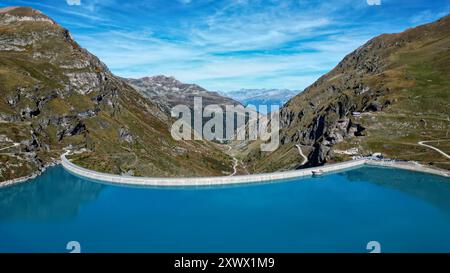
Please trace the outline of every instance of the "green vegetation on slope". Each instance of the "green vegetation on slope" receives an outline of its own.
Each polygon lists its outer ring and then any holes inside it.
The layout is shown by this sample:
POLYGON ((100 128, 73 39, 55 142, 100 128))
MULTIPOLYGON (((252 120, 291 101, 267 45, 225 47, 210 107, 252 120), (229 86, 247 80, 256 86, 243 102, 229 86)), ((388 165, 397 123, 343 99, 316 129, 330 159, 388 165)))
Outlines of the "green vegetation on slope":
MULTIPOLYGON (((333 161, 341 161, 350 158, 334 151, 358 148, 360 156, 380 152, 391 158, 412 160, 446 169, 450 167, 448 160, 437 152, 419 145, 417 141, 428 140, 449 140, 450 104, 450 15, 434 23, 414 28, 398 34, 382 35, 373 39, 347 56, 332 70, 287 103, 282 109, 281 149, 269 154, 263 154, 258 151, 254 142, 241 152, 254 172, 263 172, 318 165, 333 161), (300 166, 302 160, 297 151, 296 144, 302 145, 303 152, 308 154, 309 164, 300 166), (360 117, 353 112, 362 112, 360 117)), ((444 141, 439 144, 445 152, 450 153, 448 142, 444 141)))
POLYGON ((6 12, 2 10, 0 17, 0 149, 20 142, 20 145, 0 151, 0 182, 28 175, 39 170, 46 164, 58 159, 64 148, 85 149, 85 153, 73 156, 74 162, 91 169, 119 174, 124 173, 147 176, 211 176, 231 173, 232 161, 215 144, 207 142, 186 142, 173 140, 169 131, 171 119, 150 101, 142 96, 131 87, 111 73, 97 58, 78 46, 72 39, 67 31, 37 11, 27 8, 16 8, 6 12), (35 20, 21 20, 22 16, 32 16, 35 20))

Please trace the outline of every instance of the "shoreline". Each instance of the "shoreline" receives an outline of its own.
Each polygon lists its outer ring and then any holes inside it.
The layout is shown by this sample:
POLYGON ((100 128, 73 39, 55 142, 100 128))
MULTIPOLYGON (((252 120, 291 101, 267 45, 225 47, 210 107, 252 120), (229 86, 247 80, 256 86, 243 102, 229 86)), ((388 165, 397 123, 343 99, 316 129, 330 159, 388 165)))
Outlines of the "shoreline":
POLYGON ((374 166, 399 169, 411 171, 436 175, 445 177, 450 178, 450 171, 430 167, 413 162, 408 161, 402 162, 379 161, 371 160, 367 160, 366 164, 370 166, 374 166))
POLYGON ((44 173, 48 168, 56 166, 61 164, 61 161, 57 160, 59 161, 54 161, 44 165, 42 169, 38 170, 27 176, 21 177, 15 179, 7 180, 3 182, 0 183, 0 189, 24 183, 36 178, 44 173))
POLYGON ((337 172, 349 169, 361 167, 365 165, 398 169, 430 174, 450 178, 450 171, 428 167, 414 162, 408 162, 382 161, 367 159, 360 159, 330 164, 318 167, 280 172, 257 174, 230 176, 202 177, 194 177, 182 178, 176 177, 172 178, 162 177, 142 177, 124 176, 98 172, 81 167, 72 163, 65 157, 67 153, 61 155, 61 160, 55 161, 47 164, 40 170, 28 176, 13 179, 0 183, 0 189, 27 182, 38 177, 49 168, 54 166, 61 165, 67 171, 77 176, 91 180, 121 185, 140 186, 172 187, 229 185, 250 184, 299 178, 304 177, 313 176, 313 171, 321 170, 324 174, 337 172))

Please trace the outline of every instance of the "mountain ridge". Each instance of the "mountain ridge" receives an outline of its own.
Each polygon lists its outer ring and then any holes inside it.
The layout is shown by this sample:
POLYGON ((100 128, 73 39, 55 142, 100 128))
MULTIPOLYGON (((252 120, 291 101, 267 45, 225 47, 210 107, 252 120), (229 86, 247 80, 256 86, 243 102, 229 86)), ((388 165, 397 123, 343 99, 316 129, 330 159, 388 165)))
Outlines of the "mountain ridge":
POLYGON ((193 106, 193 101, 194 97, 202 97, 202 99, 204 106, 213 104, 220 105, 240 105, 240 102, 228 97, 223 96, 217 92, 209 91, 202 87, 196 84, 191 84, 183 83, 172 76, 156 75, 155 76, 145 77, 137 79, 125 78, 123 79, 127 82, 142 94, 159 105, 163 109, 170 114, 170 109, 179 104, 188 105, 191 109, 193 106))
MULTIPOLYGON (((448 161, 432 151, 418 145, 421 140, 448 139, 449 116, 450 52, 450 16, 448 15, 435 22, 406 30, 400 33, 380 35, 370 40, 345 57, 337 66, 299 94, 287 102, 281 110, 281 148, 270 154, 263 154, 256 149, 257 144, 251 144, 241 151, 242 155, 247 163, 254 172, 262 172, 301 168, 320 165, 324 163, 351 159, 340 151, 358 149, 357 155, 367 155, 378 151, 391 158, 417 161, 446 169, 450 167, 448 161), (297 144, 308 157, 308 164, 301 165, 302 158, 298 154, 297 144)), ((449 149, 448 142, 440 142, 441 147, 449 149)))
MULTIPOLYGON (((72 156, 73 162, 89 169, 110 173, 143 176, 210 176, 231 174, 233 163, 217 144, 209 142, 186 141, 176 142, 171 138, 169 130, 171 123, 170 108, 176 103, 190 104, 186 97, 162 100, 161 92, 172 91, 189 96, 203 94, 213 102, 220 98, 224 104, 237 102, 193 84, 184 84, 174 78, 160 75, 141 79, 123 79, 112 74, 104 63, 75 42, 68 31, 42 13, 28 7, 14 7, 0 9, 0 147, 0 181, 26 176, 41 171, 45 165, 57 160, 64 149, 81 150, 86 152, 72 156), (145 90, 147 82, 149 87, 147 94, 145 90), (144 81, 144 87, 137 86, 144 81)), ((434 151, 417 144, 421 141, 436 141, 434 145, 446 151, 450 149, 448 133, 450 118, 450 15, 435 22, 394 34, 384 34, 372 39, 348 55, 333 69, 286 103, 281 109, 280 148, 272 153, 261 153, 258 141, 238 144, 233 154, 244 162, 250 172, 255 173, 297 169, 350 159, 349 150, 355 155, 366 155, 379 152, 390 158, 416 161, 445 169, 450 169, 450 162, 434 151), (299 155, 300 151, 307 156, 307 163, 302 165, 304 158, 299 155)))
POLYGON ((132 174, 140 176, 211 176, 231 173, 232 160, 214 143, 177 141, 173 140, 170 134, 171 117, 164 112, 121 79, 112 74, 100 60, 75 42, 68 31, 40 12, 28 7, 16 7, 2 10, 0 14, 0 121, 0 182, 40 172, 48 164, 57 160, 64 149, 83 150, 87 152, 71 156, 74 163, 98 171, 119 174, 132 174))

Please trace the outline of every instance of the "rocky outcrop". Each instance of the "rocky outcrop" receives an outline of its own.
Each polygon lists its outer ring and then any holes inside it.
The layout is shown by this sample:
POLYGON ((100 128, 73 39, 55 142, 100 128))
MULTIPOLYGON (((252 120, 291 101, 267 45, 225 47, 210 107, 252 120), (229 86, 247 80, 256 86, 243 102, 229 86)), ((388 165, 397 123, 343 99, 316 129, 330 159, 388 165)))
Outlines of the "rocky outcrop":
POLYGON ((120 139, 124 141, 129 143, 133 143, 134 139, 131 133, 125 128, 120 128, 119 133, 119 135, 120 139))

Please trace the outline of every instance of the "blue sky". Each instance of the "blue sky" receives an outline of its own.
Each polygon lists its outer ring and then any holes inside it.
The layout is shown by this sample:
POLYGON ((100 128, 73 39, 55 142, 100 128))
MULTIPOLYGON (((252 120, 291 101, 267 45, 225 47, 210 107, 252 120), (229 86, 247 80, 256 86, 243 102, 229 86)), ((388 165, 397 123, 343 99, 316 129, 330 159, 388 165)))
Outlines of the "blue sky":
POLYGON ((71 0, 9 1, 1 0, 0 6, 31 6, 42 11, 70 30, 72 34, 79 43, 104 61, 115 74, 125 77, 140 77, 160 74, 171 75, 185 82, 198 84, 208 89, 225 91, 246 88, 286 88, 301 90, 334 67, 343 57, 376 35, 401 31, 407 28, 432 21, 450 13, 450 0, 380 0, 382 5, 368 5, 367 0, 331 0, 327 1, 309 0, 284 1, 276 0, 151 0, 144 1, 96 0, 71 0))

